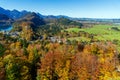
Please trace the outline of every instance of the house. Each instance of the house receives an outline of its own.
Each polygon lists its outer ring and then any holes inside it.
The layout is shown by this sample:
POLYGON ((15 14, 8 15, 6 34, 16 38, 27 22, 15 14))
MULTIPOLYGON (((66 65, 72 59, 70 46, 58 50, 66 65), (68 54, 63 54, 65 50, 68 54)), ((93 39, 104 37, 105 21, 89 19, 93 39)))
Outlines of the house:
POLYGON ((56 37, 50 37, 50 41, 54 43, 57 41, 56 37))
POLYGON ((18 32, 13 32, 9 34, 11 35, 9 36, 14 37, 18 37, 20 33, 18 32))

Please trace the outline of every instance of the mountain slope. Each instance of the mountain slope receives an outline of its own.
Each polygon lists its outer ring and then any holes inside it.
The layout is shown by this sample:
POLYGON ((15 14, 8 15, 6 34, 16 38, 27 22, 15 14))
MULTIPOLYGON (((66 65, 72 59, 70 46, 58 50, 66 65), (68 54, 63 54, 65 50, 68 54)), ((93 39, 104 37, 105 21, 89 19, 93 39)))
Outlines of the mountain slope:
POLYGON ((14 19, 9 18, 8 16, 4 14, 0 14, 0 26, 7 26, 12 24, 13 20, 14 19))
POLYGON ((34 13, 29 13, 25 15, 16 21, 17 22, 29 22, 33 23, 33 25, 37 27, 38 26, 46 24, 45 23, 43 19, 43 18, 40 17, 40 16, 33 12, 34 13))
POLYGON ((7 15, 1 14, 0 15, 0 21, 9 20, 10 19, 7 15))
POLYGON ((13 19, 17 19, 29 13, 30 13, 32 12, 24 11, 26 10, 19 12, 21 11, 16 10, 12 10, 12 11, 4 9, 0 7, 0 14, 4 14, 13 19))
POLYGON ((44 25, 45 24, 45 20, 44 22, 43 18, 39 17, 36 13, 29 13, 25 15, 19 19, 15 21, 13 25, 15 30, 20 31, 25 27, 28 26, 33 29, 34 29, 40 26, 40 25, 44 25))

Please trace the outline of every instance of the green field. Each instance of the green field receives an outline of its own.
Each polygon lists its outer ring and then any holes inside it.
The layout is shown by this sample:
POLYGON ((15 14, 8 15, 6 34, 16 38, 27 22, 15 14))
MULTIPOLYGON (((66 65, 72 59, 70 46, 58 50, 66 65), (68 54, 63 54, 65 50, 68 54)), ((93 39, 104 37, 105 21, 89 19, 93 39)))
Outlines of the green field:
POLYGON ((72 38, 69 38, 67 39, 72 41, 75 40, 83 42, 88 41, 86 42, 90 42, 90 39, 85 37, 76 37, 72 38))
POLYGON ((77 32, 82 31, 86 32, 90 34, 95 34, 97 35, 93 37, 98 40, 102 40, 106 41, 107 40, 113 41, 114 40, 119 40, 120 42, 120 31, 118 31, 111 28, 113 27, 117 27, 119 29, 120 26, 108 25, 96 25, 91 28, 81 28, 83 29, 77 28, 72 28, 66 29, 66 31, 71 32, 77 32))
MULTIPOLYGON (((65 30, 71 33, 72 32, 78 33, 79 31, 83 31, 88 33, 91 34, 95 34, 94 38, 95 40, 104 41, 110 41, 114 42, 117 46, 118 51, 120 52, 120 31, 113 29, 111 28, 116 27, 119 29, 120 29, 120 27, 118 24, 117 26, 113 25, 94 25, 93 27, 89 28, 81 28, 83 29, 77 28, 70 28, 65 30)), ((81 37, 72 37, 67 39, 71 40, 84 41, 88 41, 88 42, 92 39, 84 37, 83 37, 79 36, 81 37)))

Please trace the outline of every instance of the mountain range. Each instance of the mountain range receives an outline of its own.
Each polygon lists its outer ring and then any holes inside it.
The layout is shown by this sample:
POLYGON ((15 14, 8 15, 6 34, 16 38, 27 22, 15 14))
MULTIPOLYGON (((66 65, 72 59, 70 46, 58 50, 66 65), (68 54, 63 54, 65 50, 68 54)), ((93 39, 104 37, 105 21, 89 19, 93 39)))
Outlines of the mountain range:
MULTIPOLYGON (((8 10, 1 7, 0 8, 0 14, 4 14, 8 16, 10 18, 14 19, 18 19, 27 14, 32 13, 31 11, 25 11, 27 10, 19 11, 15 9, 13 10, 8 10)), ((66 18, 70 18, 68 16, 58 15, 59 16, 50 15, 46 16, 39 13, 35 13, 38 15, 43 18, 50 18, 48 19, 52 18, 51 19, 64 17, 66 18)))
MULTIPOLYGON (((106 19, 92 18, 74 18, 63 15, 53 16, 55 15, 43 15, 39 13, 36 13, 38 17, 39 15, 40 18, 47 19, 45 20, 50 19, 54 19, 65 18, 79 22, 84 23, 93 23, 100 22, 109 23, 107 22, 112 23, 120 23, 120 19, 106 19)), ((19 20, 24 17, 24 19, 26 15, 29 14, 33 13, 34 12, 23 10, 24 11, 20 11, 13 9, 15 10, 8 10, 1 7, 0 8, 0 22, 4 20, 11 22, 10 23, 14 21, 15 19, 15 21, 18 20, 19 20)), ((28 15, 27 17, 29 17, 28 15)))
POLYGON ((24 11, 26 10, 19 12, 21 11, 15 10, 15 9, 11 11, 12 10, 7 10, 3 8, 0 7, 0 14, 4 14, 8 16, 8 17, 13 19, 17 19, 28 13, 31 13, 27 11, 24 11))

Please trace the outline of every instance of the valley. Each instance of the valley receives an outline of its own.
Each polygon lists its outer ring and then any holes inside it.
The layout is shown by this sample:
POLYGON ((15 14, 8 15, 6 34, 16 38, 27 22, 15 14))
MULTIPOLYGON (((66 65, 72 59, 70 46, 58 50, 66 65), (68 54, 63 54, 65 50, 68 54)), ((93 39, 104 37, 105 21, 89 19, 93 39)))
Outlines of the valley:
POLYGON ((0 9, 0 80, 120 80, 120 23, 119 25, 120 21, 119 19, 105 19, 83 18, 74 18, 62 15, 56 16, 50 15, 46 16, 39 13, 33 12, 28 11, 8 10, 1 8, 0 9))

